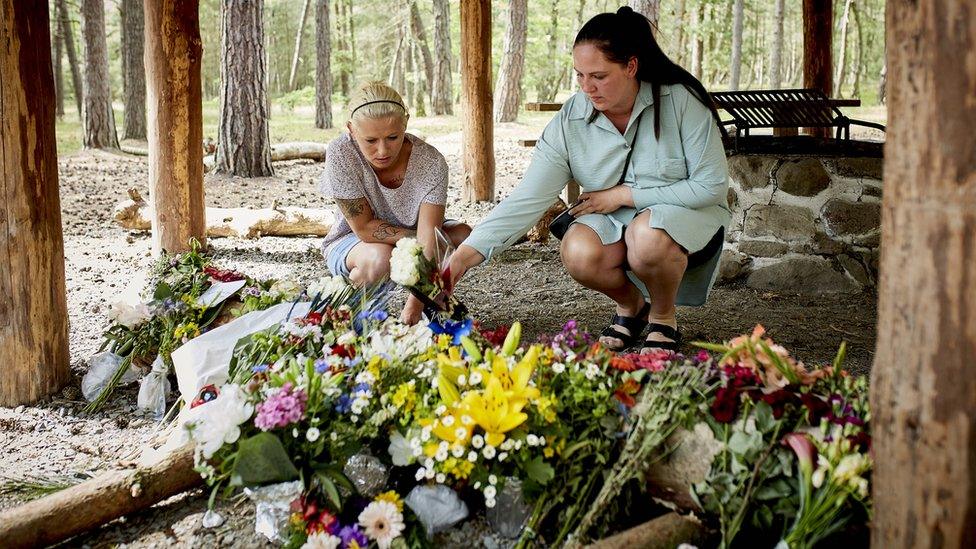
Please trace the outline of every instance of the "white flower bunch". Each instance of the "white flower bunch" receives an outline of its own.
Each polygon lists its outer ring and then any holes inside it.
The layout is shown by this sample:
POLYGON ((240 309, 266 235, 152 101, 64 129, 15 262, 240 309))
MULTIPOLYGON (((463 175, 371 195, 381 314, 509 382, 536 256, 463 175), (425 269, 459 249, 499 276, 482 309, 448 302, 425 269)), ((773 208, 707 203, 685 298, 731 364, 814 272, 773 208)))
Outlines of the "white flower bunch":
POLYGON ((108 314, 109 319, 132 329, 149 319, 152 315, 149 308, 146 304, 141 302, 133 304, 124 300, 120 300, 113 303, 108 314))
POLYGON ((281 324, 280 332, 284 334, 290 335, 300 339, 310 338, 314 341, 319 341, 322 337, 322 331, 320 326, 312 324, 306 325, 300 325, 293 321, 287 321, 281 324))
POLYGON ((186 425, 191 439, 196 442, 202 451, 204 457, 209 459, 225 444, 236 442, 241 433, 240 425, 247 421, 253 413, 254 405, 247 401, 247 396, 239 385, 233 384, 228 384, 221 387, 217 398, 203 405, 206 413, 201 414, 200 418, 186 425))
POLYGON ((310 298, 319 295, 321 299, 326 300, 343 292, 349 287, 346 281, 342 276, 325 276, 309 284, 306 291, 310 298))
POLYGON ((370 503, 358 517, 359 524, 363 527, 367 536, 376 541, 379 549, 386 549, 390 547, 393 541, 403 533, 405 526, 402 514, 394 503, 383 500, 378 500, 370 503))
POLYGON ((287 301, 294 300, 303 289, 294 281, 289 279, 281 279, 274 282, 268 291, 268 293, 274 296, 279 296, 282 300, 287 301))
POLYGON ((391 270, 390 273, 391 280, 399 284, 406 286, 412 286, 416 285, 420 278, 419 267, 420 258, 423 254, 423 250, 418 241, 414 238, 402 238, 397 243, 392 253, 390 263, 391 270))

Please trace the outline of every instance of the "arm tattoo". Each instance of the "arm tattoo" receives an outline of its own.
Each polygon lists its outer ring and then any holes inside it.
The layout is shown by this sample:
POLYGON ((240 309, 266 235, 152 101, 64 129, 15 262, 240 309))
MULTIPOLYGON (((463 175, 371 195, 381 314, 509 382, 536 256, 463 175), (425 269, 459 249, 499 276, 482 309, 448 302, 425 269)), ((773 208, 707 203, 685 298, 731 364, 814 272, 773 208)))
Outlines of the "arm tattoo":
POLYGON ((345 199, 334 199, 340 210, 347 219, 347 220, 358 216, 364 212, 366 204, 366 200, 364 198, 354 199, 349 200, 345 199))
POLYGON ((380 241, 384 241, 390 238, 396 237, 398 233, 398 227, 389 223, 383 222, 373 231, 373 237, 380 241))

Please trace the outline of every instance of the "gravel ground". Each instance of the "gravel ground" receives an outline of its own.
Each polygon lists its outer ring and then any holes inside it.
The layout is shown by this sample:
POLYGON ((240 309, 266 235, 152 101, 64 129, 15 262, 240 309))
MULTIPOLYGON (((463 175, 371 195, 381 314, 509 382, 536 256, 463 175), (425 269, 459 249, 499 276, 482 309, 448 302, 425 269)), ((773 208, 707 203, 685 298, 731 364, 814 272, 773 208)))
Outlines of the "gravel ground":
MULTIPOLYGON (((126 288, 143 284, 152 263, 149 234, 124 231, 111 223, 112 206, 126 198, 126 188, 135 187, 148 198, 146 158, 101 152, 82 152, 59 160, 73 381, 60 395, 34 407, 0 408, 0 474, 12 478, 91 474, 115 465, 152 437, 157 424, 135 410, 135 385, 121 390, 103 410, 92 416, 83 415, 79 384, 90 356, 96 351, 110 302, 126 288)), ((812 364, 830 362, 841 339, 849 342, 848 368, 861 375, 869 372, 875 344, 876 296, 872 291, 853 296, 802 297, 759 292, 736 285, 717 286, 704 308, 680 308, 677 316, 686 340, 726 340, 762 323, 775 340, 793 351, 799 359, 812 364)), ((579 287, 567 276, 558 260, 558 249, 552 241, 549 245, 523 244, 513 248, 498 259, 469 273, 459 291, 460 297, 485 326, 522 320, 527 338, 557 330, 571 317, 595 331, 601 330, 613 309, 609 299, 579 287)), ((228 520, 218 528, 204 529, 201 523, 207 496, 199 489, 171 499, 69 542, 70 546, 182 547, 211 546, 255 547, 267 543, 253 531, 253 506, 241 500, 221 501, 216 509, 228 520)), ((330 207, 315 185, 322 166, 305 160, 275 164, 276 176, 251 180, 208 175, 204 181, 207 205, 266 207, 272 204, 309 207, 330 207)), ((264 238, 257 240, 215 239, 211 242, 219 264, 258 276, 278 276, 287 273, 302 281, 323 273, 326 267, 318 251, 320 238, 264 238)), ((526 127, 515 124, 496 125, 496 194, 504 197, 518 181, 531 156, 531 149, 517 147, 515 139, 526 136, 526 127)), ((474 224, 490 209, 490 204, 466 204, 461 200, 460 133, 453 133, 429 140, 446 155, 452 176, 447 215, 474 224)), ((498 540, 483 538, 483 528, 474 523, 465 529, 476 545, 496 546, 498 540)), ((16 496, 0 495, 0 509, 20 503, 16 496)))

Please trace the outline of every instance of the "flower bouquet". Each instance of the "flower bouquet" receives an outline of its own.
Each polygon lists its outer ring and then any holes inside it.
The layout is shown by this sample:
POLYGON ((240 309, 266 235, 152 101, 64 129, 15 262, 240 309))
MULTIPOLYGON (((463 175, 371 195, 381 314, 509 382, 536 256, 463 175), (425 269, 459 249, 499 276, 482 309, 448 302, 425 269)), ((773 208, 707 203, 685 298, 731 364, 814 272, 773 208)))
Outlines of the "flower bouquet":
POLYGON ((425 313, 430 320, 439 320, 460 321, 468 317, 468 310, 453 294, 450 269, 448 260, 453 250, 451 243, 440 230, 435 229, 435 247, 432 257, 428 258, 425 254, 423 247, 415 238, 403 238, 398 241, 392 253, 390 262, 391 270, 390 276, 392 281, 403 286, 423 303, 425 313))
POLYGON ((111 324, 103 334, 103 341, 93 362, 93 366, 82 387, 90 401, 85 411, 92 412, 101 407, 133 366, 146 371, 153 362, 152 370, 161 379, 172 367, 170 355, 174 349, 218 324, 223 316, 233 317, 296 298, 301 288, 287 281, 258 281, 238 272, 215 267, 209 258, 199 252, 199 244, 193 241, 189 252, 159 260, 154 268, 148 299, 135 302, 120 300, 114 303, 108 314, 111 324), (240 297, 240 305, 231 306, 240 297))

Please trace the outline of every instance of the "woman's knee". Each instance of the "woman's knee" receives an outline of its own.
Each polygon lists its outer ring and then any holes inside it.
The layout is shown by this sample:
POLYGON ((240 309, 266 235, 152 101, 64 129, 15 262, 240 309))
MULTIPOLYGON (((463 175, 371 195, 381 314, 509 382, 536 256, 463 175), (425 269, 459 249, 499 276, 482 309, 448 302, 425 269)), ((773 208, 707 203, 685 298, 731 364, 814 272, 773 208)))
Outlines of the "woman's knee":
POLYGON ((580 228, 573 226, 566 234, 560 246, 560 251, 563 264, 571 276, 576 279, 587 278, 609 269, 619 266, 622 262, 622 254, 614 247, 604 246, 596 234, 587 234, 588 228, 580 228))
POLYGON ((368 243, 364 245, 363 250, 357 250, 351 266, 351 275, 355 282, 361 284, 374 284, 388 277, 390 270, 390 259, 393 247, 385 244, 368 243))
POLYGON ((629 266, 636 272, 644 272, 656 269, 665 265, 687 262, 687 255, 683 248, 672 239, 665 230, 644 226, 636 229, 630 235, 627 256, 629 266))
POLYGON ((453 222, 446 222, 443 227, 445 234, 450 240, 453 246, 458 247, 469 236, 472 231, 471 227, 464 223, 455 221, 453 222))

